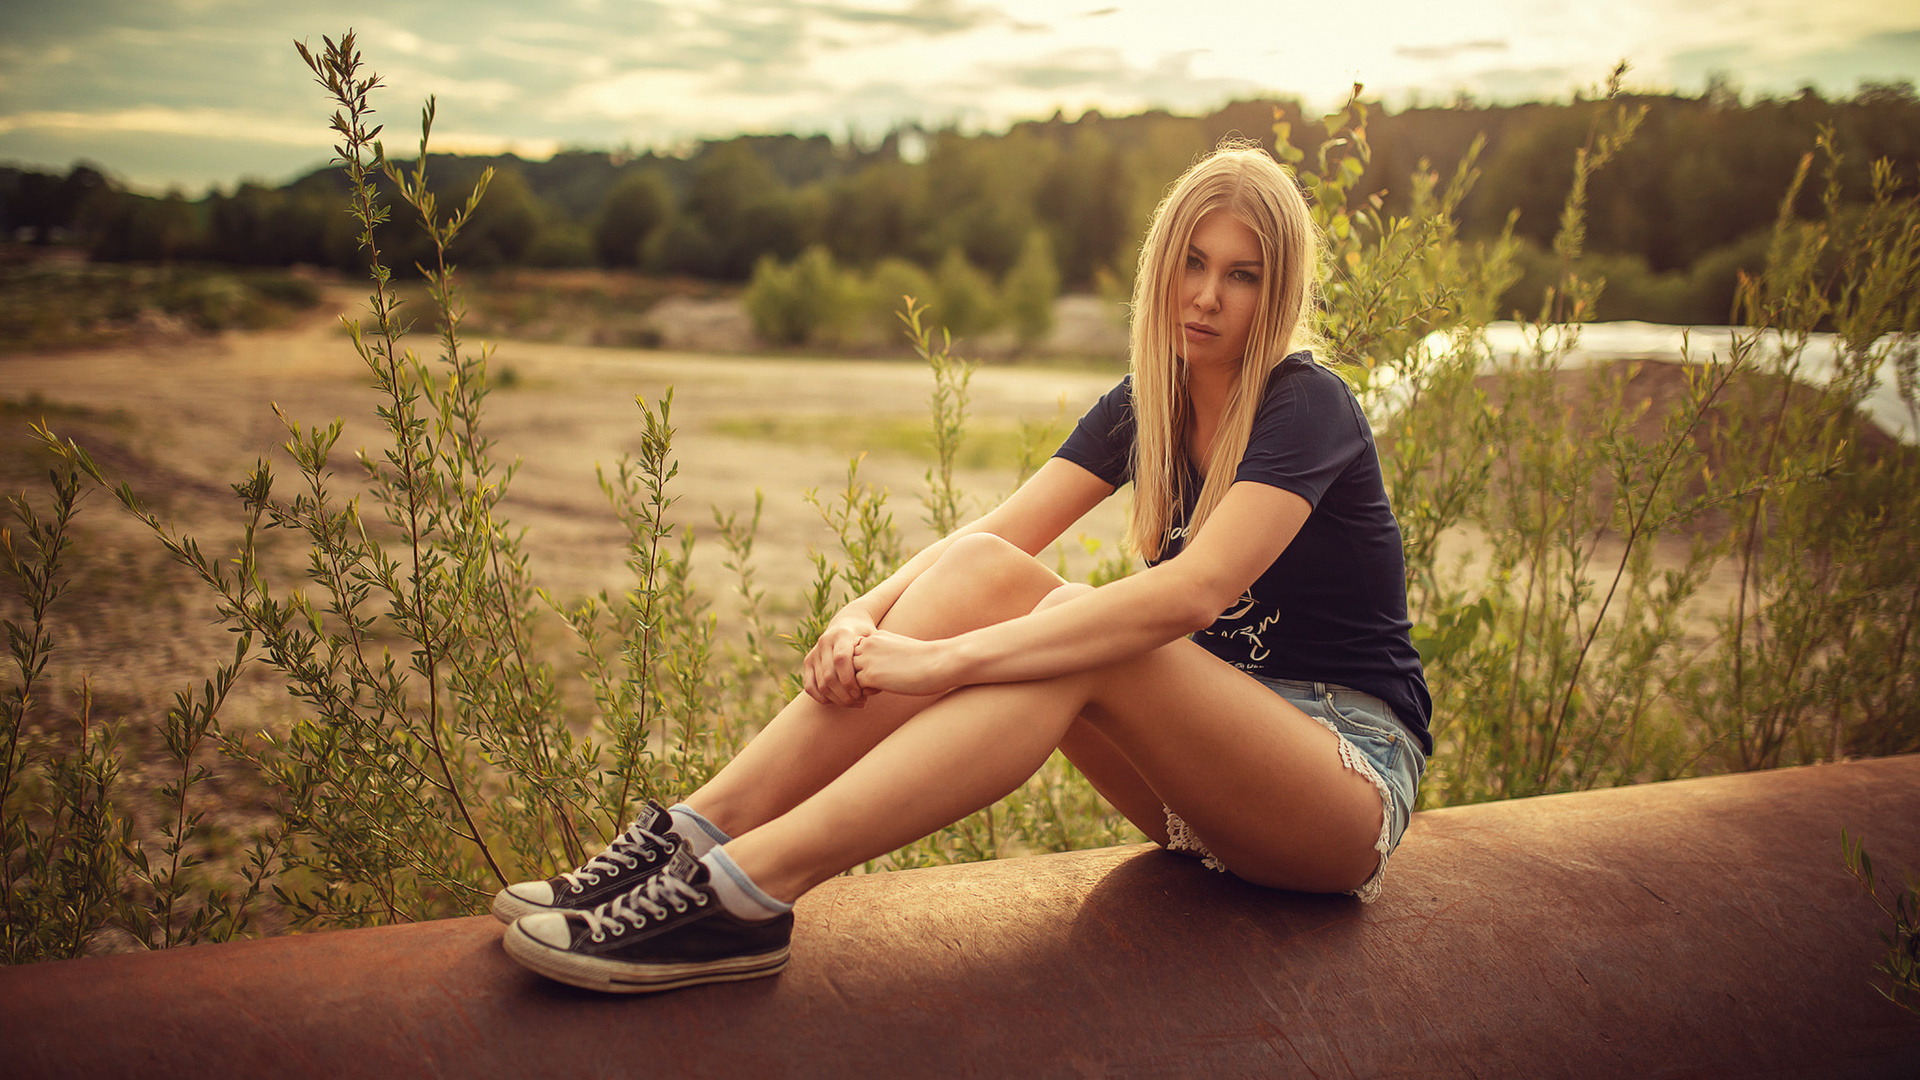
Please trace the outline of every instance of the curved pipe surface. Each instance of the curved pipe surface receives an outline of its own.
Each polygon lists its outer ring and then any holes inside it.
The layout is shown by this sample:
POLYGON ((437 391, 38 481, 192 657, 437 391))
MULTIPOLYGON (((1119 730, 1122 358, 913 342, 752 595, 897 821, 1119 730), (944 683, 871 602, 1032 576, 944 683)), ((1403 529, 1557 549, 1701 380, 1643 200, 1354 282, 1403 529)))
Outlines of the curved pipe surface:
POLYGON ((501 952, 499 924, 483 917, 0 969, 0 1072, 10 1077, 365 1076, 453 1077, 1234 1076, 1636 1077, 1920 1076, 1920 1020, 1883 1000, 1870 985, 1882 918, 1841 865, 1840 829, 1860 835, 1885 870, 1920 869, 1920 756, 1682 781, 1418 813, 1377 903, 1261 890, 1145 845, 832 880, 801 901, 792 965, 777 978, 615 998, 550 983, 517 967, 501 952))

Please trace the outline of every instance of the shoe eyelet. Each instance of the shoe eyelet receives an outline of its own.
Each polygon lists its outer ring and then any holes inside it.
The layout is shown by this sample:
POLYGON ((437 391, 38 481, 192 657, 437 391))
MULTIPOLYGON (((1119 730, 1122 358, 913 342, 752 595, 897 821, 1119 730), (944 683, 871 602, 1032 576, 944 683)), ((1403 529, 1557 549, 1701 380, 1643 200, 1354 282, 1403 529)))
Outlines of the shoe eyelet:
POLYGON ((591 940, 597 943, 604 942, 606 939, 604 932, 596 931, 591 936, 591 940))
POLYGON ((708 902, 708 898, 703 894, 696 899, 696 906, 704 907, 708 902))
POLYGON ((620 936, 624 934, 625 930, 624 926, 616 924, 612 929, 613 936, 620 936))
POLYGON ((689 910, 688 906, 683 903, 677 903, 673 905, 675 911, 679 913, 684 913, 689 910))

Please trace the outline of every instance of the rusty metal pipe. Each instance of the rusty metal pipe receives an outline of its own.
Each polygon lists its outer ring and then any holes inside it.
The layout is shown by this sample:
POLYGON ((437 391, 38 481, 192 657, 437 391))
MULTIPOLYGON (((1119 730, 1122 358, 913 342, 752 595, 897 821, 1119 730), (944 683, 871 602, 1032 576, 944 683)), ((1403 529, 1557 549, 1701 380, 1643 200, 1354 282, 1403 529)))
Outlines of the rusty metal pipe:
POLYGON ((1145 846, 833 880, 801 901, 792 965, 780 977, 630 998, 580 992, 524 972, 502 954, 499 925, 484 917, 0 969, 0 1073, 8 1077, 361 1076, 421 1077, 1206 1076, 1662 1077, 1920 1076, 1920 1020, 1888 1004, 1869 985, 1880 917, 1841 866, 1840 828, 1863 835, 1882 867, 1920 868, 1920 756, 1676 782, 1425 812, 1417 816, 1377 904, 1262 890, 1145 846))

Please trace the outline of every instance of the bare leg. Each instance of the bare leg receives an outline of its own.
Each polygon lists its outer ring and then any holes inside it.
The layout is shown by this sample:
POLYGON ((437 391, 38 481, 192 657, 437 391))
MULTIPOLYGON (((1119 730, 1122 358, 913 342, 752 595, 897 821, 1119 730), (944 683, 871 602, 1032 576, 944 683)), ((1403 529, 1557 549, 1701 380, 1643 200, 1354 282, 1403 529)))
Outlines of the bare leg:
MULTIPOLYGON (((685 799, 688 805, 736 837, 788 811, 835 778, 935 698, 879 694, 857 709, 824 705, 804 695, 797 696, 708 783, 685 799)), ((902 594, 881 624, 885 629, 925 640, 941 639, 1028 613, 1043 597, 1062 584, 1061 579, 1013 545, 991 534, 971 534, 958 540, 902 594)))
POLYGON ((1101 796, 1154 842, 1163 845, 1168 843, 1164 805, 1160 797, 1115 744, 1084 718, 1075 718, 1060 741, 1059 748, 1101 796))
MULTIPOLYGON (((1076 717, 1069 725, 1058 747, 1104 799, 1118 810, 1155 842, 1164 845, 1168 842, 1164 805, 1160 797, 1119 748, 1105 735, 1085 719, 1076 717)), ((1037 607, 1045 607, 1091 591, 1091 585, 1069 583, 1055 590, 1037 607)))
MULTIPOLYGON (((1181 815, 1218 858, 1243 878, 1267 885, 1315 891, 1356 888, 1375 870, 1382 808, 1371 782, 1343 767, 1334 735, 1248 676, 1236 671, 1190 641, 1178 640, 1134 659, 1053 679, 959 688, 921 709, 815 794, 725 846, 736 863, 769 895, 790 901, 836 873, 897 848, 1002 797, 1031 775, 1082 719, 1102 740, 1080 744, 1103 754, 1114 795, 1140 805, 1124 809, 1144 828, 1158 813, 1140 787, 1181 815)), ((1165 838, 1163 823, 1148 834, 1165 838)))

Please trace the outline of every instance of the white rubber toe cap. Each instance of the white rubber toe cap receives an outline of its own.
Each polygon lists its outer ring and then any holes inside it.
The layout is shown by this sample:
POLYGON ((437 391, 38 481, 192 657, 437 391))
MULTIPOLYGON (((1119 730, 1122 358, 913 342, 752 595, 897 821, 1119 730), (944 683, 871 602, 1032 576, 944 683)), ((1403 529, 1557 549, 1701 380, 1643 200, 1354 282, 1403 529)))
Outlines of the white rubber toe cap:
POLYGON ((546 881, 514 883, 496 893, 490 906, 490 910, 494 917, 503 923, 510 924, 522 916, 553 910, 554 891, 546 881))
POLYGON ((565 949, 572 942, 566 916, 559 913, 537 913, 520 918, 514 925, 531 939, 555 949, 565 949))
POLYGON ((554 905, 554 891, 550 882, 543 880, 517 883, 506 886, 506 890, 517 898, 539 906, 550 907, 554 905))

